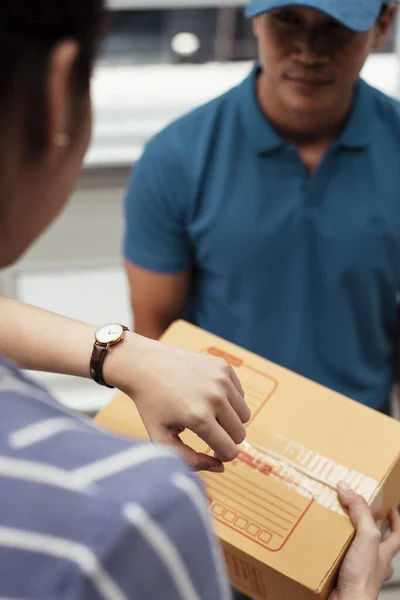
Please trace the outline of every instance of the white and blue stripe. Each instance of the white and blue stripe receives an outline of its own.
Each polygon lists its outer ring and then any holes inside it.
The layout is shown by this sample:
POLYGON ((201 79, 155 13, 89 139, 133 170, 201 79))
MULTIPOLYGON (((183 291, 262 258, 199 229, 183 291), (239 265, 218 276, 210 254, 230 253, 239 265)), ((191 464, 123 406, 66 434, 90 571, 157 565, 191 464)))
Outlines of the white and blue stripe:
POLYGON ((131 442, 111 436, 72 414, 61 409, 44 390, 24 377, 19 371, 0 359, 0 599, 109 600, 229 600, 230 594, 220 553, 210 526, 206 502, 200 483, 174 454, 161 447, 131 442))

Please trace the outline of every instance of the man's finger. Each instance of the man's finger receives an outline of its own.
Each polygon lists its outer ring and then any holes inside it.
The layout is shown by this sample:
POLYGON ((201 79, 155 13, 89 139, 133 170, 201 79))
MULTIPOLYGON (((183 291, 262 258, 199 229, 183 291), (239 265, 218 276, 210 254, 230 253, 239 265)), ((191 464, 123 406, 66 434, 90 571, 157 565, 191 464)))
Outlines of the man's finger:
POLYGON ((390 527, 393 532, 400 532, 400 515, 399 510, 395 509, 393 509, 390 514, 389 517, 389 521, 390 527))
POLYGON ((391 581, 393 579, 395 571, 393 566, 390 566, 387 570, 384 575, 384 581, 387 582, 391 581))
POLYGON ((371 541, 373 540, 379 543, 380 537, 380 533, 375 522, 370 508, 365 499, 353 492, 346 483, 341 482, 338 487, 338 494, 342 505, 348 509, 349 515, 353 523, 357 530, 357 536, 367 538, 371 541))
POLYGON ((396 555, 400 553, 400 516, 397 510, 393 510, 390 515, 390 527, 392 532, 381 544, 381 553, 390 564, 396 556, 396 555))

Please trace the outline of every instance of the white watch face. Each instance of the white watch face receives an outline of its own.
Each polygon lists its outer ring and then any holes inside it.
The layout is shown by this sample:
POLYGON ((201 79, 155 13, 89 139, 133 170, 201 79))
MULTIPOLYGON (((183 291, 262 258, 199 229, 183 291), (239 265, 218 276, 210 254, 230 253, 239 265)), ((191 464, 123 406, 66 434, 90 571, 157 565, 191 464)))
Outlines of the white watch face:
POLYGON ((117 341, 123 336, 124 330, 122 326, 118 324, 109 324, 100 328, 96 333, 96 340, 101 344, 109 344, 117 341))

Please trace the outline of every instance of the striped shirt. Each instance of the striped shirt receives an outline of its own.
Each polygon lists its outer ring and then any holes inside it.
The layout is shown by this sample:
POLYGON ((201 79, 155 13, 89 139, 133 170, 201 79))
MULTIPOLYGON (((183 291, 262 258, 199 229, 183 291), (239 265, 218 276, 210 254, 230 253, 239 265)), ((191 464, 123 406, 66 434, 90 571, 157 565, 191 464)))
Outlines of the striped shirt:
POLYGON ((77 416, 61 409, 46 392, 5 361, 0 358, 0 600, 60 600, 229 600, 230 593, 219 549, 210 527, 207 504, 200 482, 173 453, 164 448, 116 438, 77 416))

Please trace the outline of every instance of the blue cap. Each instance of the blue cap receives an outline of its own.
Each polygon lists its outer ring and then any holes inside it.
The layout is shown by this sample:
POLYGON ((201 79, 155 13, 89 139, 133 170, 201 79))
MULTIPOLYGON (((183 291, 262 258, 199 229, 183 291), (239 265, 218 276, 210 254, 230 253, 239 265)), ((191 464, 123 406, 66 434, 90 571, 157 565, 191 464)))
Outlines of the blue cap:
POLYGON ((368 30, 373 27, 378 17, 383 6, 390 4, 390 0, 251 0, 246 10, 246 16, 252 18, 269 11, 285 7, 308 7, 323 12, 339 22, 346 27, 357 32, 363 32, 368 30))

